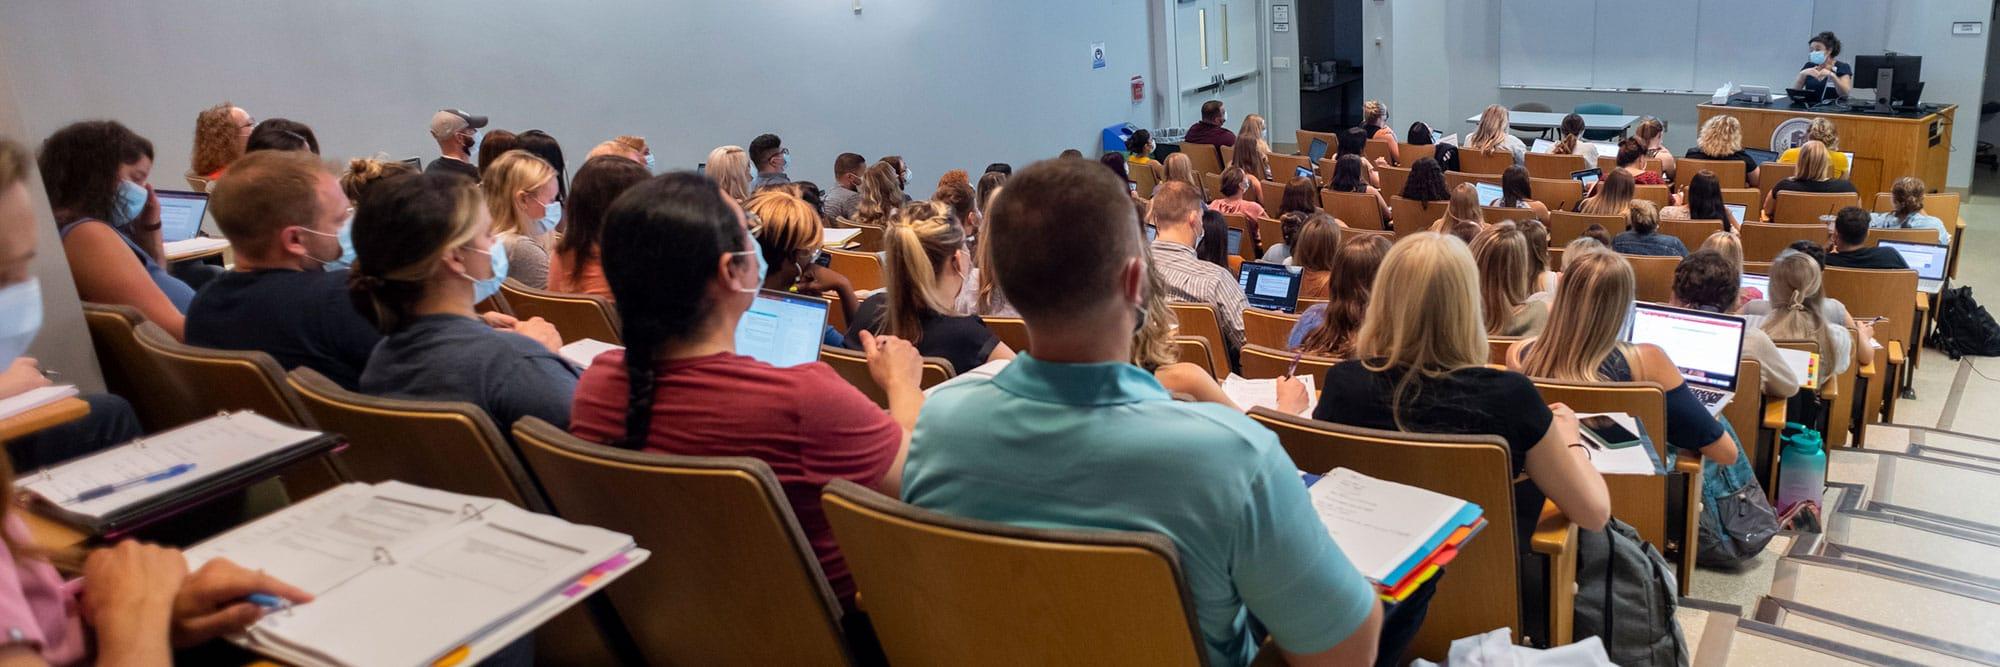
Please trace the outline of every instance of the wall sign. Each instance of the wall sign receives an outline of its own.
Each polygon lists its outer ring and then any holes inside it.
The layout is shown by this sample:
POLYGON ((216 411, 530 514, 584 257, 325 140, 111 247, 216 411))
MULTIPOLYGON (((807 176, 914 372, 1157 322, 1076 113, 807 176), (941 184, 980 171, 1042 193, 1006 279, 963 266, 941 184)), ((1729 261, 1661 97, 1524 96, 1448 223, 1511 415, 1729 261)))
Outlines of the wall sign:
POLYGON ((1964 21, 1952 23, 1952 35, 1978 35, 1983 33, 1983 22, 1975 21, 1964 21))
POLYGON ((1290 9, 1289 5, 1280 4, 1271 6, 1271 10, 1272 32, 1288 32, 1291 24, 1290 9))
POLYGON ((1092 70, 1105 69, 1107 65, 1105 51, 1105 43, 1101 42, 1091 43, 1092 70))

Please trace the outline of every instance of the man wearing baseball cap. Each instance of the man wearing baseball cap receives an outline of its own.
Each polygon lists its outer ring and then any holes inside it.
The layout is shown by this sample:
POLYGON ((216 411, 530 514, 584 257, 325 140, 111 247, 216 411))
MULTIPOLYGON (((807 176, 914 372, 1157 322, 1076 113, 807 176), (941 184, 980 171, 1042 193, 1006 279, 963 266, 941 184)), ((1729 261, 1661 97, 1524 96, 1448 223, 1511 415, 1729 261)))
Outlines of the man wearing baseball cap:
POLYGON ((442 109, 434 114, 430 124, 430 133, 438 144, 441 157, 431 162, 425 169, 426 174, 441 172, 459 174, 475 181, 479 181, 480 173, 472 161, 473 150, 478 130, 488 124, 488 117, 473 115, 457 109, 442 109))

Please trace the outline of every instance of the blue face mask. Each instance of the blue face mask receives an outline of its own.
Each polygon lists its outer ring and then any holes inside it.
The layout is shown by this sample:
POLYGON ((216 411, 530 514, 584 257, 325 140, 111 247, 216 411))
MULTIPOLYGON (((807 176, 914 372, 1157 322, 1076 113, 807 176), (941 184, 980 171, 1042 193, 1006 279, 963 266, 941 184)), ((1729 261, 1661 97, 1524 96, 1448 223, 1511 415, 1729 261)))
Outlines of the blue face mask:
POLYGON ((117 193, 117 209, 113 211, 114 218, 111 222, 118 226, 125 226, 137 220, 143 211, 148 199, 148 192, 144 187, 125 179, 119 179, 117 193))
POLYGON ((656 158, 651 154, 649 153, 644 156, 644 163, 650 174, 651 173, 656 173, 657 169, 656 158))
POLYGON ((1826 60, 1826 53, 1821 51, 1811 51, 1808 56, 1808 63, 1815 65, 1822 65, 1826 60))
POLYGON ((545 205, 546 212, 537 222, 539 233, 549 233, 556 229, 562 218, 562 204, 559 200, 545 205))
POLYGON ((755 294, 760 290, 768 275, 768 263, 762 252, 761 245, 754 235, 750 235, 751 244, 752 248, 750 250, 731 253, 733 255, 742 255, 747 254, 755 257, 757 268, 757 281, 749 288, 737 288, 741 292, 755 294))
POLYGON ((472 281, 475 289, 474 303, 482 302, 498 293, 502 284, 506 278, 509 267, 508 257, 503 248, 497 245, 489 250, 481 250, 474 248, 465 248, 474 252, 488 255, 493 275, 484 279, 476 278, 461 272, 460 276, 472 281))
POLYGON ((38 279, 31 276, 26 280, 0 289, 0 312, 19 313, 0 322, 0 364, 8 364, 25 354, 39 332, 43 319, 42 299, 38 279))
POLYGON ((306 257, 320 263, 322 271, 334 271, 347 269, 351 267, 354 257, 354 253, 350 233, 352 226, 352 217, 343 223, 340 231, 334 235, 304 227, 297 228, 310 234, 321 236, 333 236, 337 241, 340 251, 339 255, 333 260, 328 260, 315 256, 310 252, 305 253, 306 257))

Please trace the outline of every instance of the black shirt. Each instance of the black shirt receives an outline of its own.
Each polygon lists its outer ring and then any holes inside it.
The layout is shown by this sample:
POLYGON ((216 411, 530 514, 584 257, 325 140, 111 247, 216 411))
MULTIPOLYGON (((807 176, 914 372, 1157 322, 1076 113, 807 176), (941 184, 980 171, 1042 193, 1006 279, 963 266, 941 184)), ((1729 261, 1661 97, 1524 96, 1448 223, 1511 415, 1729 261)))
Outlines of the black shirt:
POLYGON ((465 176, 477 183, 480 179, 480 173, 477 167, 469 162, 447 157, 440 157, 429 164, 425 170, 425 174, 441 173, 453 173, 465 176))
POLYGON ((1909 269, 1906 261, 1900 253, 1892 249, 1875 246, 1852 249, 1827 254, 1825 260, 1827 266, 1832 267, 1866 269, 1909 269))
POLYGON ((1848 179, 1807 180, 1792 178, 1786 178, 1773 185, 1772 192, 1793 191, 1811 193, 1854 193, 1858 191, 1848 179))
MULTIPOLYGON (((1815 99, 1836 99, 1844 97, 1835 87, 1830 93, 1823 90, 1833 86, 1834 79, 1844 76, 1852 76, 1852 66, 1844 62, 1835 62, 1833 70, 1836 76, 1824 79, 1810 76, 1806 77, 1802 89, 1807 91, 1815 99)), ((1809 62, 1801 65, 1800 70, 1818 67, 1809 62)))
MULTIPOLYGON (((951 316, 926 313, 919 318, 922 329, 922 339, 915 344, 922 356, 944 358, 953 365, 955 373, 964 373, 985 363, 1000 342, 978 316, 951 316)), ((868 297, 858 308, 852 325, 846 335, 845 345, 852 349, 861 349, 860 332, 865 330, 873 334, 885 328, 888 315, 886 291, 868 297)))
MULTIPOLYGON (((1404 372, 1400 367, 1382 372, 1370 371, 1359 359, 1339 363, 1327 371, 1313 418, 1334 423, 1385 430, 1443 434, 1494 434, 1507 441, 1513 474, 1523 473, 1528 451, 1539 443, 1553 422, 1553 414, 1530 379, 1520 373, 1471 366, 1434 379, 1419 377, 1411 382, 1398 424, 1392 403, 1404 372)), ((1520 548, 1526 549, 1546 496, 1529 480, 1516 485, 1515 516, 1520 548)))
POLYGON ((1683 157, 1698 159, 1711 160, 1738 160, 1744 162, 1746 174, 1757 169, 1760 164, 1745 151, 1741 150, 1725 155, 1710 155, 1697 148, 1690 148, 1683 157))
POLYGON ((313 369, 347 389, 355 389, 372 351, 382 335, 354 308, 349 296, 346 271, 259 270, 227 272, 209 281, 192 299, 185 323, 186 342, 213 349, 265 351, 287 370, 301 366, 313 369))

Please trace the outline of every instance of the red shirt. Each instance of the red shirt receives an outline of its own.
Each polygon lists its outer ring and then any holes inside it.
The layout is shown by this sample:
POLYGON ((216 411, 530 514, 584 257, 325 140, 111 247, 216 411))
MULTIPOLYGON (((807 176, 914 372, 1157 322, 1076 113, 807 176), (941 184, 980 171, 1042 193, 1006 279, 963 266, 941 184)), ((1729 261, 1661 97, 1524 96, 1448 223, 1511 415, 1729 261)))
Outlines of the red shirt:
POLYGON ((1234 146, 1236 139, 1236 133, 1216 124, 1205 121, 1198 121, 1185 132, 1183 141, 1189 143, 1206 144, 1220 146, 1234 146))
MULTIPOLYGON (((765 460, 777 477, 832 587, 845 606, 851 606, 855 588, 820 504, 821 487, 836 478, 873 486, 892 466, 902 441, 901 427, 881 409, 820 361, 784 369, 745 356, 723 353, 705 357, 657 362, 652 422, 645 451, 694 456, 747 456, 765 460)), ((570 424, 570 433, 591 442, 614 443, 624 438, 628 383, 623 350, 601 354, 581 378, 575 392, 570 424)))

